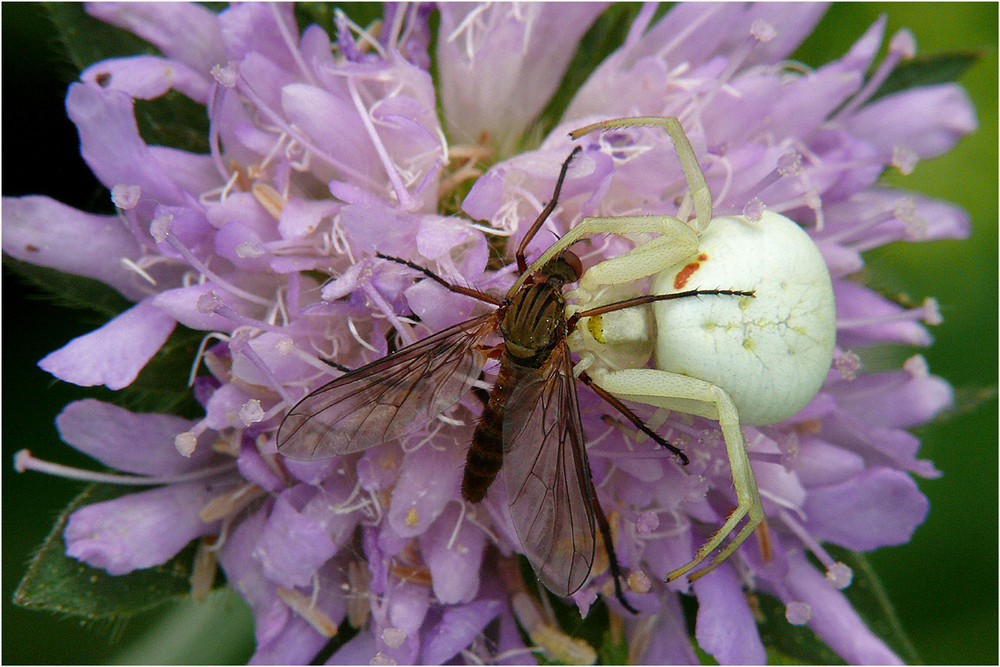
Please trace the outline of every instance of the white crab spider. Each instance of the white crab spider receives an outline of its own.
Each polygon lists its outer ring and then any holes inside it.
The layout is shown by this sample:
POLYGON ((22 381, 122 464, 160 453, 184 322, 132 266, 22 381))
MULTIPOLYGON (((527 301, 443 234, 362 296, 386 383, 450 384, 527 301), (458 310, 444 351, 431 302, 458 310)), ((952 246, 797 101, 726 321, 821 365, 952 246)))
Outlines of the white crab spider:
POLYGON ((718 421, 722 430, 739 505, 690 562, 668 574, 668 582, 687 573, 707 558, 747 518, 739 533, 705 566, 688 577, 692 580, 707 573, 727 559, 766 518, 746 450, 740 424, 763 425, 786 419, 800 410, 817 394, 830 367, 835 339, 835 318, 832 286, 826 264, 812 240, 794 221, 767 210, 755 221, 738 215, 712 219, 712 197, 691 145, 677 118, 640 117, 616 119, 589 125, 570 134, 575 139, 593 131, 627 127, 664 127, 673 141, 687 181, 695 215, 689 222, 673 216, 633 216, 585 219, 538 258, 523 275, 528 276, 575 241, 596 234, 654 232, 661 236, 589 269, 573 294, 577 308, 592 307, 630 297, 630 282, 653 275, 649 294, 667 294, 685 290, 723 288, 755 291, 754 297, 701 297, 662 301, 581 320, 567 341, 582 358, 576 372, 586 370, 596 384, 616 396, 718 421), (655 352, 655 368, 644 367, 655 352))

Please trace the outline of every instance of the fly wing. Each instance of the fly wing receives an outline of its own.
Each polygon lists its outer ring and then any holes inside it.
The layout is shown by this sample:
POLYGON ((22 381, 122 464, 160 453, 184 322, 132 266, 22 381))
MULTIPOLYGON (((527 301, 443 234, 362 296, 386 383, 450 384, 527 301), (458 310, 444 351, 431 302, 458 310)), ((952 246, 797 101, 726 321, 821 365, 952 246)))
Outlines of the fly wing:
POLYGON ((495 312, 455 325, 337 378, 306 396, 291 409, 279 426, 277 440, 279 452, 292 459, 313 460, 357 452, 406 434, 457 403, 481 370, 470 351, 480 340, 497 329, 495 312))
POLYGON ((524 378, 511 395, 503 426, 504 459, 502 471, 513 524, 525 553, 536 574, 547 588, 558 595, 567 596, 578 590, 586 580, 591 570, 595 546, 595 516, 591 501, 591 477, 585 449, 574 378, 571 371, 568 349, 563 345, 555 348, 543 369, 524 378))

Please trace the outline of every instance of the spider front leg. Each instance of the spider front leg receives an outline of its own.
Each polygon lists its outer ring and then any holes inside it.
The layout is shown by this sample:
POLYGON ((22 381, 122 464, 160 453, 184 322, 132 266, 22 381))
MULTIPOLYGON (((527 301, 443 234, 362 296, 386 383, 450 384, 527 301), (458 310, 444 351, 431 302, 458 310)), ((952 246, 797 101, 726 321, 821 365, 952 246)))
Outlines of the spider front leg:
POLYGON ((588 285, 600 284, 625 283, 654 274, 695 254, 698 249, 698 234, 684 222, 672 216, 636 216, 632 217, 604 217, 586 218, 556 241, 534 261, 511 288, 512 292, 516 291, 527 278, 580 239, 606 233, 622 234, 645 233, 659 233, 659 237, 618 256, 604 261, 587 270, 581 282, 581 288, 586 289, 588 285))
POLYGON ((662 127, 667 131, 672 140, 686 178, 696 215, 696 231, 700 232, 707 228, 712 218, 712 197, 694 151, 681 124, 676 117, 659 117, 648 116, 618 118, 595 123, 578 129, 570 133, 571 138, 577 139, 591 132, 628 127, 662 127))
POLYGON ((748 519, 736 535, 709 563, 688 577, 692 581, 705 575, 729 558, 766 518, 755 479, 746 451, 737 409, 731 398, 723 389, 704 380, 662 370, 633 368, 616 371, 594 371, 591 376, 594 383, 618 397, 719 421, 724 438, 738 504, 725 522, 698 551, 691 561, 667 575, 667 581, 681 577, 699 565, 732 534, 743 519, 748 519))
POLYGON ((518 250, 518 262, 523 274, 510 290, 515 292, 527 278, 578 240, 603 233, 627 234, 634 233, 659 233, 659 237, 617 257, 606 260, 588 270, 581 284, 581 289, 588 291, 601 284, 622 284, 652 275, 688 258, 697 253, 700 234, 709 226, 712 218, 712 197, 694 151, 678 119, 673 117, 628 117, 608 120, 583 127, 569 134, 575 140, 591 132, 627 127, 663 127, 670 135, 686 178, 696 217, 691 223, 670 215, 654 216, 629 216, 585 218, 550 247, 526 270, 522 267, 524 246, 554 205, 569 162, 580 149, 576 148, 564 164, 556 188, 556 195, 536 221, 518 250))

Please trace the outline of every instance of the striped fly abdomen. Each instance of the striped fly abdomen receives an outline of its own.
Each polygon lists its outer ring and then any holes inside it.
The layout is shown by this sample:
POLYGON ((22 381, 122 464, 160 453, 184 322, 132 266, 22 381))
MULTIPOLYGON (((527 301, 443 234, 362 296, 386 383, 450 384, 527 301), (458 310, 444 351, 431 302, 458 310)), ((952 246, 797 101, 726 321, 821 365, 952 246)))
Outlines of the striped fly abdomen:
POLYGON ((523 371, 509 361, 506 354, 501 363, 496 381, 472 438, 472 442, 467 454, 467 458, 462 481, 462 496, 464 500, 475 503, 481 501, 501 468, 503 460, 503 444, 502 440, 503 420, 509 398, 523 375, 523 371))

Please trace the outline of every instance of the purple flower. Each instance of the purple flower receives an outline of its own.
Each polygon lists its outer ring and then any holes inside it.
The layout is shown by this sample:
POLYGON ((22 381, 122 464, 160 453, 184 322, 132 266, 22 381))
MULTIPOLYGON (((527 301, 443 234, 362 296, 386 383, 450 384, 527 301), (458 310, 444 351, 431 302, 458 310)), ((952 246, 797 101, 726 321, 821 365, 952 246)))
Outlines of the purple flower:
MULTIPOLYGON (((3 200, 3 251, 19 259, 104 281, 135 304, 110 322, 45 357, 39 364, 59 379, 81 385, 128 386, 179 324, 207 333, 193 390, 205 413, 196 422, 159 414, 137 414, 91 399, 70 404, 56 421, 64 442, 129 475, 99 479, 156 484, 158 488, 83 508, 72 515, 64 535, 69 555, 115 575, 167 562, 195 537, 211 543, 229 583, 254 610, 257 663, 310 662, 344 622, 362 630, 333 654, 333 662, 531 659, 517 627, 552 658, 584 662, 594 651, 564 635, 525 589, 510 558, 521 550, 500 488, 474 506, 461 501, 462 462, 481 406, 471 395, 437 421, 362 453, 309 463, 279 456, 274 433, 291 404, 340 373, 326 361, 354 369, 436 331, 480 312, 474 302, 374 253, 404 257, 455 283, 503 293, 513 282, 512 251, 551 194, 561 164, 575 145, 567 131, 614 116, 678 116, 705 169, 717 216, 775 210, 802 224, 816 242, 834 278, 838 332, 834 363, 819 394, 798 414, 774 425, 743 428, 767 515, 772 557, 765 561, 751 539, 730 561, 695 583, 663 582, 722 520, 720 500, 733 500, 731 474, 716 422, 672 415, 660 429, 693 459, 684 470, 669 455, 652 455, 602 419, 604 405, 586 389, 579 396, 597 493, 611 516, 636 618, 611 597, 606 564, 572 598, 584 614, 600 593, 623 619, 631 660, 663 663, 696 661, 678 594, 697 597, 696 642, 721 663, 763 662, 766 656, 744 588, 767 592, 784 602, 789 623, 807 624, 847 662, 897 663, 898 658, 866 627, 842 593, 852 574, 825 551, 822 541, 861 551, 906 542, 928 514, 928 504, 910 475, 937 476, 906 429, 926 423, 952 403, 951 388, 914 355, 898 372, 867 372, 866 351, 875 344, 929 345, 926 325, 941 321, 933 300, 908 310, 855 281, 865 250, 887 243, 965 237, 969 219, 954 206, 880 185, 881 172, 947 151, 977 123, 961 88, 937 84, 870 100, 896 64, 914 53, 908 32, 891 37, 885 61, 875 63, 885 23, 878 20, 841 59, 806 73, 784 61, 820 19, 818 5, 679 5, 654 24, 652 7, 643 7, 624 41, 577 91, 558 124, 533 151, 515 152, 561 80, 577 44, 602 5, 441 6, 436 90, 430 72, 428 8, 390 6, 377 38, 338 13, 334 40, 315 24, 299 33, 290 6, 247 3, 214 14, 198 5, 88 4, 89 13, 151 41, 163 55, 114 59, 92 65, 69 90, 65 103, 89 167, 112 193, 116 216, 83 214, 42 196, 3 200), (204 105, 211 125, 204 154, 145 144, 138 131, 133 101, 158 97, 173 89, 204 105), (455 192, 478 175, 467 155, 492 162, 462 201, 463 216, 448 206, 455 192), (507 240, 503 267, 490 265, 490 238, 507 240)), ((672 145, 653 131, 592 139, 567 174, 559 206, 528 251, 535 254, 585 217, 675 213, 686 188, 672 145)), ((616 237, 579 244, 588 265, 622 253, 631 243, 616 237)), ((24 454, 21 468, 55 469, 24 454)))

